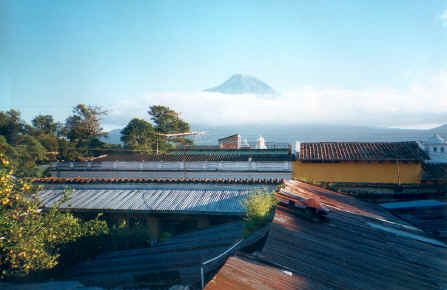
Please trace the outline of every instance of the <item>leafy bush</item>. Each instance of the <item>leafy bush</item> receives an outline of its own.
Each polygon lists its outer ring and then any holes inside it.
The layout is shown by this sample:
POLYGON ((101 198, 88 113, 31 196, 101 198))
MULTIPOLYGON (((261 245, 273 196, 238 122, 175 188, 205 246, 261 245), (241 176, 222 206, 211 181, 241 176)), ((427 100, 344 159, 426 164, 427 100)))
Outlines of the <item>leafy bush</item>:
POLYGON ((243 234, 245 238, 247 236, 271 221, 273 216, 275 206, 278 202, 274 195, 266 190, 257 190, 257 191, 250 193, 248 197, 244 200, 242 204, 246 212, 244 220, 244 230, 243 234))
POLYGON ((97 219, 83 223, 69 213, 58 212, 58 207, 61 201, 48 210, 42 210, 41 205, 36 197, 39 188, 14 177, 14 173, 6 157, 0 153, 0 269, 0 278, 23 277, 33 272, 43 271, 51 269, 57 265, 61 247, 82 238, 101 235, 109 231, 106 223, 97 219))

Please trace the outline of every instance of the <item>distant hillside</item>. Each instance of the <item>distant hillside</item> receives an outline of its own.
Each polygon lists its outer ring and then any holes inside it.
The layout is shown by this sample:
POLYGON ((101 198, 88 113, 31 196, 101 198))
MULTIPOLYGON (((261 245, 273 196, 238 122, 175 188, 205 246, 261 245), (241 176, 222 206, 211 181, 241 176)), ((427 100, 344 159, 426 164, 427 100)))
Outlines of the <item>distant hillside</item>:
POLYGON ((207 89, 204 91, 212 92, 216 92, 224 94, 248 94, 265 95, 269 95, 273 96, 277 94, 273 88, 272 88, 264 82, 252 76, 239 74, 235 74, 227 80, 221 84, 215 87, 207 89))
POLYGON ((435 133, 436 133, 444 137, 444 139, 447 135, 447 124, 443 125, 442 126, 431 129, 432 132, 435 133))
POLYGON ((107 143, 112 144, 121 144, 121 140, 120 139, 121 135, 120 131, 123 129, 115 129, 108 132, 107 131, 108 136, 104 138, 101 138, 101 140, 107 143))
MULTIPOLYGON (((447 125, 427 130, 383 128, 378 128, 358 126, 326 125, 294 124, 282 125, 272 125, 258 124, 254 125, 210 126, 206 126, 199 124, 191 124, 192 131, 206 131, 206 133, 193 139, 196 144, 205 145, 214 145, 218 143, 217 139, 237 133, 241 134, 242 138, 247 139, 251 143, 255 142, 259 135, 263 136, 267 142, 272 142, 289 143, 294 145, 296 141, 310 142, 339 141, 343 141, 347 142, 352 141, 377 142, 382 141, 411 141, 424 139, 436 133, 446 138, 447 136, 447 125)), ((109 131, 109 135, 104 141, 114 144, 120 144, 120 129, 109 131)))

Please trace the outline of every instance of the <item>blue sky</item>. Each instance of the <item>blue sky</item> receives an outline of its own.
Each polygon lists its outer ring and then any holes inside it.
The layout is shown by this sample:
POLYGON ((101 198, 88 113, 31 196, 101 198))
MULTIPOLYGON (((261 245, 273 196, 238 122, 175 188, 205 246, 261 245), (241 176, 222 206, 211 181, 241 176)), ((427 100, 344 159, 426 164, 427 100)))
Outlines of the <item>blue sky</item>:
MULTIPOLYGON (((282 115, 281 121, 304 121, 294 115, 314 109, 304 116, 306 121, 353 122, 369 125, 411 127, 447 123, 447 104, 441 97, 446 96, 447 68, 447 1, 194 1, 28 1, 12 0, 0 2, 0 100, 0 110, 14 108, 20 110, 27 121, 39 113, 51 114, 62 121, 77 103, 101 105, 110 111, 106 127, 119 127, 135 116, 145 117, 147 105, 159 103, 170 105, 192 120, 203 112, 187 103, 203 100, 202 90, 219 84, 235 73, 253 74, 286 96, 275 104, 265 103, 247 115, 245 110, 232 115, 218 110, 213 114, 200 115, 197 121, 208 122, 218 113, 220 122, 252 122, 267 114, 267 108, 277 108, 273 115, 282 115), (289 117, 278 111, 288 102, 301 109, 287 111, 289 117), (428 101, 433 105, 419 107, 419 102, 428 101), (399 114, 398 119, 391 116, 392 112, 399 114), (333 110, 342 112, 331 117, 333 110), (330 103, 335 98, 342 104, 330 103), (370 107, 363 104, 373 102, 370 107)), ((208 106, 198 106, 208 112, 225 101, 221 96, 210 96, 208 106)), ((249 97, 237 106, 249 106, 258 99, 249 97)), ((235 105, 238 99, 231 99, 235 105)))

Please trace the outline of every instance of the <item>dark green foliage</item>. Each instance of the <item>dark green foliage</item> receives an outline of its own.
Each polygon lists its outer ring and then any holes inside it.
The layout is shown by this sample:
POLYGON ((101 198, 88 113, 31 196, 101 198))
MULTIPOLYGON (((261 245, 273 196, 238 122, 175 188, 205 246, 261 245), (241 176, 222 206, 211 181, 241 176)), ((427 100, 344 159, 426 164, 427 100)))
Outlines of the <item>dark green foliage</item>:
POLYGON ((56 135, 57 131, 60 126, 60 124, 56 123, 51 115, 38 115, 32 120, 32 124, 34 128, 38 130, 40 134, 52 135, 56 135))
MULTIPOLYGON (((179 118, 179 113, 176 112, 168 107, 162 106, 154 106, 156 105, 150 107, 148 113, 151 117, 151 120, 154 122, 156 131, 159 133, 166 133, 164 134, 173 133, 182 133, 190 131, 190 127, 188 123, 183 120, 179 118)), ((181 137, 177 137, 170 140, 172 142, 187 145, 192 145, 193 142, 191 140, 181 137)))
POLYGON ((103 136, 107 136, 100 124, 101 118, 106 115, 106 111, 97 106, 87 106, 83 104, 80 104, 73 108, 73 115, 67 118, 65 124, 64 133, 70 141, 78 143, 87 142, 92 139, 94 139, 103 136))
POLYGON ((5 112, 0 112, 0 135, 2 135, 6 138, 6 142, 12 145, 15 145, 20 137, 25 131, 25 124, 23 120, 21 120, 20 112, 14 110, 10 110, 5 112))
POLYGON ((125 128, 121 132, 121 140, 126 148, 132 150, 141 151, 145 153, 150 153, 156 150, 157 142, 157 138, 154 127, 149 123, 141 119, 135 119, 137 118, 131 120, 125 128))
MULTIPOLYGON (((100 138, 107 135, 101 126, 101 119, 107 112, 96 106, 91 106, 80 104, 73 108, 73 114, 66 119, 64 126, 56 122, 51 115, 39 115, 32 119, 32 126, 28 125, 21 119, 20 112, 12 110, 0 112, 0 152, 4 153, 15 167, 17 177, 37 177, 41 176, 49 163, 55 161, 76 161, 85 157, 92 157, 123 150, 121 145, 104 143, 100 138)), ((133 119, 122 131, 122 139, 127 150, 137 151, 150 154, 155 152, 164 153, 173 149, 173 143, 192 144, 190 140, 181 137, 169 139, 165 137, 157 135, 157 133, 176 133, 189 131, 189 124, 178 118, 176 112, 167 107, 159 106, 152 106, 150 111, 155 127, 150 123, 140 119, 133 119)))

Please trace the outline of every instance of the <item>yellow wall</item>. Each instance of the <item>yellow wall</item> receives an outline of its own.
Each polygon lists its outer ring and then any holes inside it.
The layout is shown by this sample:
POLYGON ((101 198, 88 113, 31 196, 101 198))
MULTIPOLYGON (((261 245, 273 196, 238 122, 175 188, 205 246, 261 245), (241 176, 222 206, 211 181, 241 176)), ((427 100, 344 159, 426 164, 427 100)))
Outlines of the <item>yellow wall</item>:
MULTIPOLYGON (((398 167, 397 163, 385 162, 381 163, 375 162, 349 162, 327 163, 319 163, 295 161, 293 164, 293 177, 312 182, 344 182, 367 183, 398 183, 398 167)), ((420 183, 421 163, 407 163, 399 162, 400 180, 400 184, 415 183, 420 183)))

